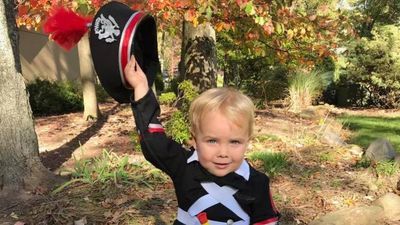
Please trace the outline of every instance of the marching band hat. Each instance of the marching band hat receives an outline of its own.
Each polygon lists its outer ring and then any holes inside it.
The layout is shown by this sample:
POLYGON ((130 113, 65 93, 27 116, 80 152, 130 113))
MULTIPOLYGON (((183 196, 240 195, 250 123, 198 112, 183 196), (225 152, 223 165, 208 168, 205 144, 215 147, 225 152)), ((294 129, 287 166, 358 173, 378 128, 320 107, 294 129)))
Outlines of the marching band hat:
POLYGON ((124 69, 133 54, 147 77, 149 85, 152 85, 159 69, 159 63, 157 49, 157 37, 155 20, 151 16, 140 11, 134 11, 126 5, 118 2, 113 1, 101 7, 94 17, 91 28, 89 38, 90 47, 95 69, 102 85, 107 92, 116 100, 121 103, 129 102, 132 91, 124 78, 124 69))
POLYGON ((134 55, 139 65, 147 77, 149 86, 153 84, 157 73, 159 72, 160 65, 158 57, 156 24, 153 17, 141 11, 136 11, 121 2, 111 1, 100 8, 93 19, 85 17, 79 16, 70 10, 64 9, 56 9, 52 12, 44 25, 44 31, 51 34, 51 38, 64 48, 68 50, 73 47, 90 27, 89 41, 93 63, 97 74, 101 84, 109 95, 117 101, 121 103, 128 103, 133 92, 131 87, 126 82, 124 76, 124 69, 132 55, 134 55))

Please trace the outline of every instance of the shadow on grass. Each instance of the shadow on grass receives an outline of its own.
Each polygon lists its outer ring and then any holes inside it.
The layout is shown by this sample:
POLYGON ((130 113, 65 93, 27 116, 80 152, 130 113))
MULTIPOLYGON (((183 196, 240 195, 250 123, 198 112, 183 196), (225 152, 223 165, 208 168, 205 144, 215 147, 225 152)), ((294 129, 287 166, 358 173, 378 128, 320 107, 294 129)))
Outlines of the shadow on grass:
POLYGON ((52 171, 56 170, 58 168, 66 161, 71 157, 73 152, 82 145, 84 144, 94 135, 102 128, 107 121, 109 116, 118 112, 124 108, 119 104, 117 104, 109 110, 103 113, 101 117, 94 123, 68 142, 58 148, 51 151, 45 152, 40 154, 41 160, 44 166, 52 171))
POLYGON ((400 117, 390 118, 378 117, 356 116, 344 116, 339 118, 341 120, 345 127, 355 132, 354 136, 351 138, 350 142, 361 146, 365 148, 373 141, 379 138, 385 138, 389 140, 393 145, 396 149, 400 150, 400 117))

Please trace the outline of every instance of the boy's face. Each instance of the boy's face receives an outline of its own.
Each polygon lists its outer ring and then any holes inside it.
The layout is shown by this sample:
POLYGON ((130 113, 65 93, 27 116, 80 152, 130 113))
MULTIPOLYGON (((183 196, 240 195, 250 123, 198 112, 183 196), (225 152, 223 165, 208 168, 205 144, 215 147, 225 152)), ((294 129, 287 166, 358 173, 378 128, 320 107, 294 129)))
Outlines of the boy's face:
POLYGON ((231 172, 233 172, 239 168, 244 158, 244 154, 248 146, 249 141, 248 126, 239 127, 229 120, 221 113, 218 110, 207 112, 200 124, 200 129, 196 130, 194 136, 194 146, 198 153, 198 158, 200 163, 207 171, 216 176, 224 176, 231 172))

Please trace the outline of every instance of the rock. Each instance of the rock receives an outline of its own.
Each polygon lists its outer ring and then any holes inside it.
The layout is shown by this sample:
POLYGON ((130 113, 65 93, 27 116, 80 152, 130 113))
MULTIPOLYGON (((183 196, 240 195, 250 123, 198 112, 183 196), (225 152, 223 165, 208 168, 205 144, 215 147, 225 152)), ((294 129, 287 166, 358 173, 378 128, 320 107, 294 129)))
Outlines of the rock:
POLYGON ((321 139, 321 141, 331 146, 339 146, 341 147, 346 145, 346 144, 342 138, 341 138, 339 134, 328 127, 327 127, 323 133, 321 139))
POLYGON ((400 221, 400 196, 397 195, 393 193, 388 193, 386 194, 375 201, 374 204, 383 208, 384 210, 384 215, 388 221, 400 221))
POLYGON ((301 111, 299 114, 300 117, 303 118, 309 119, 318 120, 322 118, 325 118, 330 114, 331 108, 329 105, 319 105, 317 106, 309 106, 301 111))
POLYGON ((396 157, 396 153, 392 145, 387 139, 381 138, 380 138, 371 143, 366 151, 365 156, 374 162, 385 161, 392 160, 396 157))
POLYGON ((301 118, 310 119, 316 119, 318 115, 317 115, 313 109, 309 108, 302 110, 299 114, 299 115, 301 118))
POLYGON ((373 206, 356 207, 352 208, 344 209, 326 214, 318 219, 311 222, 309 225, 381 225, 383 220, 383 208, 374 204, 373 206))
POLYGON ((362 156, 364 152, 362 148, 360 146, 356 145, 350 145, 349 152, 353 155, 360 157, 362 156))
POLYGON ((399 165, 400 165, 400 154, 397 154, 395 157, 394 161, 399 165))

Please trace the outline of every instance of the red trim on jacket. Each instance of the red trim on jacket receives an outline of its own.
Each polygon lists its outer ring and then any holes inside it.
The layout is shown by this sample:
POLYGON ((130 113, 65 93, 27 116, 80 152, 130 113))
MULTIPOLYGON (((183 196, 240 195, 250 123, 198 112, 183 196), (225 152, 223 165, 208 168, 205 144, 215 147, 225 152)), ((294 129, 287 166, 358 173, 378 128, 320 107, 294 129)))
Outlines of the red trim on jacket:
POLYGON ((151 133, 165 133, 165 132, 164 128, 148 128, 148 132, 151 133))
POLYGON ((272 195, 270 190, 269 192, 270 196, 270 200, 273 211, 277 214, 278 212, 273 201, 272 195))
POLYGON ((275 222, 278 222, 278 218, 277 217, 273 217, 275 218, 271 218, 263 221, 258 222, 252 225, 264 225, 275 224, 275 222))

